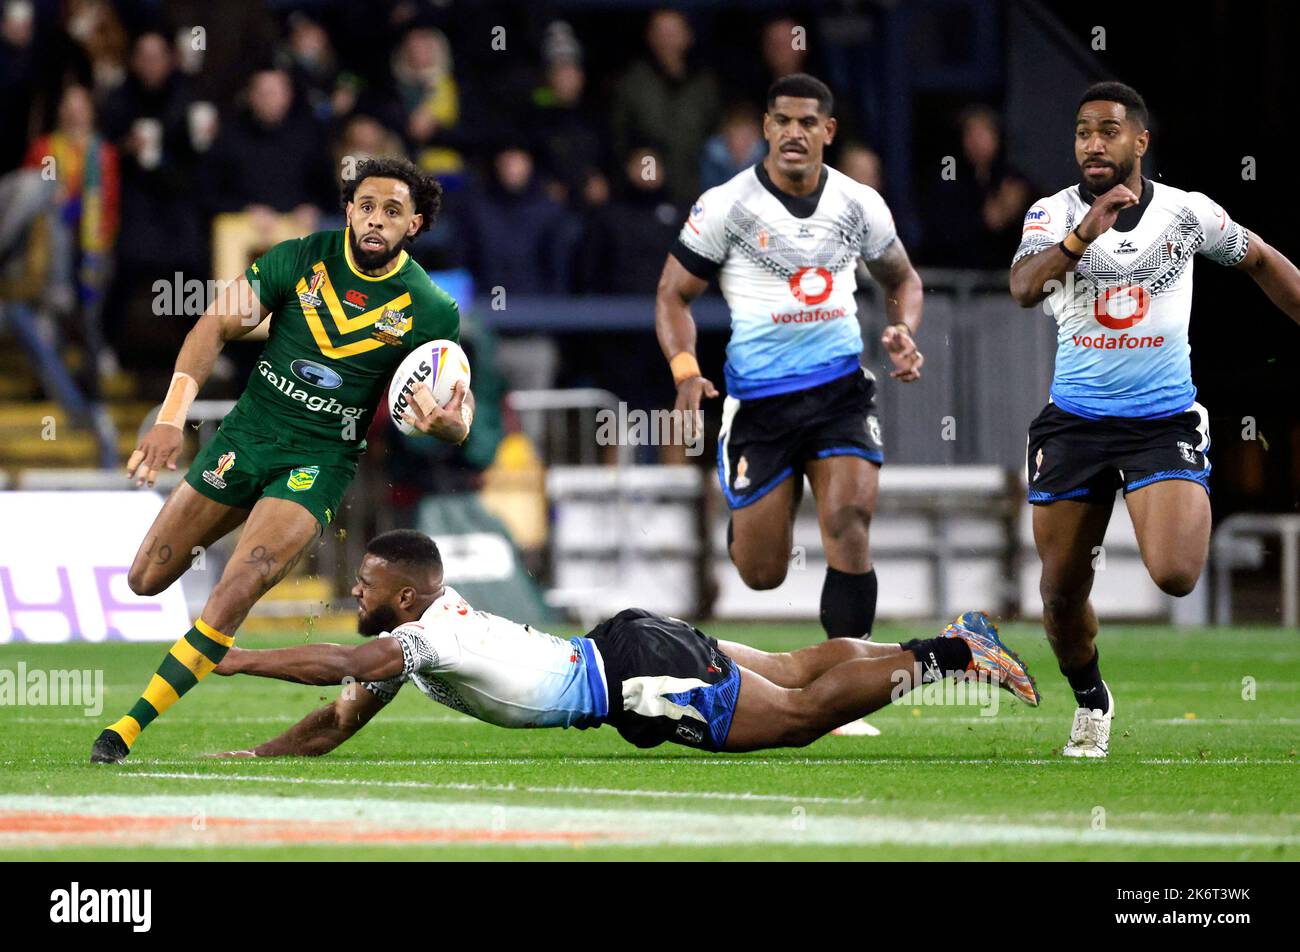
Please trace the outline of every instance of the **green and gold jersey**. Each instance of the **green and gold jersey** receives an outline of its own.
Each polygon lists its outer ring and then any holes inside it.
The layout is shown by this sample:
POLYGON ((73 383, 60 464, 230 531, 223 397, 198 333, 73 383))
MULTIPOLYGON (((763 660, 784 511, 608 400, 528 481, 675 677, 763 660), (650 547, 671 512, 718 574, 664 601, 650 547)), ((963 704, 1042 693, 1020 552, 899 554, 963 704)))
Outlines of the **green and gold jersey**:
POLYGON ((423 268, 402 250, 384 275, 372 276, 360 272, 352 261, 346 228, 280 242, 255 261, 244 274, 264 308, 271 313, 268 341, 237 407, 241 417, 255 420, 287 435, 325 440, 341 448, 359 449, 379 401, 385 399, 390 378, 403 358, 418 345, 439 338, 459 342, 460 318, 456 302, 432 282, 423 268))

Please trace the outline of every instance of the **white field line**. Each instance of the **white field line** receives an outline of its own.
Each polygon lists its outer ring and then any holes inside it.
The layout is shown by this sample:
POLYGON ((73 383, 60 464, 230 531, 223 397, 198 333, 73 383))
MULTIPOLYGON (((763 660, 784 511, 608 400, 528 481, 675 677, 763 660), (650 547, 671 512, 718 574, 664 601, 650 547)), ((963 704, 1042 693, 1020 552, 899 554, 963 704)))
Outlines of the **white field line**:
POLYGON ((1229 725, 1233 726, 1258 725, 1300 725, 1300 718, 1290 717, 1264 718, 1259 719, 1239 718, 1220 718, 1211 716, 1203 717, 1198 716, 1194 718, 1183 718, 1149 719, 1149 723, 1176 725, 1229 725))
MULTIPOLYGON (((1067 723, 1068 719, 1061 716, 1029 714, 1012 714, 1007 716, 915 716, 897 722, 898 727, 939 727, 955 724, 1014 724, 1067 723)), ((1207 715, 1192 718, 1175 717, 1165 718, 1122 718, 1125 724, 1260 726, 1300 726, 1300 717, 1225 718, 1207 715)), ((434 716, 391 715, 376 723, 391 724, 403 723, 494 727, 492 725, 464 715, 434 716)), ((27 716, 8 717, 0 713, 0 722, 8 724, 64 724, 83 725, 89 720, 103 720, 104 714, 94 715, 47 717, 27 716)), ((295 715, 271 716, 223 716, 222 724, 290 724, 295 722, 295 715)), ((902 705, 923 711, 943 707, 939 705, 902 705)), ((886 727, 893 729, 896 722, 888 721, 886 727)))
MULTIPOLYGON (((311 798, 224 794, 190 796, 163 795, 74 797, 0 796, 0 810, 79 815, 246 819, 301 822, 305 831, 315 822, 352 823, 357 831, 413 830, 462 831, 485 834, 482 843, 491 841, 491 834, 585 836, 619 845, 672 844, 766 844, 860 846, 901 843, 922 858, 928 849, 989 845, 1014 846, 1036 845, 1186 847, 1300 846, 1300 834, 1134 829, 1093 830, 1082 816, 1077 828, 1009 822, 1003 817, 962 817, 949 820, 917 820, 878 814, 864 817, 820 816, 797 810, 778 815, 697 811, 615 810, 568 805, 553 807, 504 805, 474 802, 417 802, 400 800, 311 798)), ((220 840, 204 827, 179 836, 172 832, 155 845, 177 846, 216 845, 220 840)), ((59 840, 47 834, 16 832, 0 838, 0 846, 56 845, 59 840)), ((135 833, 109 831, 119 844, 130 844, 135 833)), ((331 830, 322 829, 319 842, 331 842, 331 830)))
MULTIPOLYGON (((150 772, 140 771, 126 775, 157 779, 252 782, 262 784, 277 782, 296 785, 353 786, 382 788, 442 790, 462 792, 515 793, 578 796, 599 796, 679 800, 704 800, 802 805, 859 805, 884 802, 878 798, 807 796, 768 794, 745 791, 687 791, 652 789, 504 784, 477 782, 450 782, 383 780, 214 774, 191 772, 150 772)), ((1180 814, 1148 813, 1123 813, 1126 819, 1179 818, 1180 814)), ((1199 820, 1219 819, 1236 822, 1242 818, 1238 815, 1197 813, 1199 820)), ((1060 813, 1033 814, 1035 819, 1049 820, 1077 818, 1076 814, 1060 813)), ((1270 819, 1300 820, 1300 814, 1266 814, 1270 819)))
POLYGON ((365 786, 383 788, 441 790, 473 792, 551 794, 586 796, 617 796, 659 799, 712 800, 747 802, 766 802, 788 804, 855 805, 866 802, 864 797, 843 797, 801 796, 724 791, 685 791, 570 786, 546 786, 460 782, 440 782, 267 776, 141 771, 123 775, 161 779, 252 782, 260 784, 277 783, 331 786, 365 786))
MULTIPOLYGON (((458 766, 553 766, 557 763, 576 766, 609 766, 613 764, 667 764, 675 768, 691 766, 707 767, 840 766, 854 768, 865 766, 897 767, 965 765, 995 768, 1057 766, 1080 769, 1078 760, 1058 756, 1045 758, 988 757, 984 758, 908 757, 902 755, 894 757, 753 757, 743 754, 719 755, 641 755, 630 753, 606 757, 568 757, 542 758, 532 757, 392 759, 337 759, 316 761, 322 766, 356 767, 388 766, 435 767, 458 766)), ((1137 761, 1144 765, 1283 765, 1300 767, 1300 757, 1249 757, 1215 758, 1186 757, 1182 758, 1150 758, 1137 761)), ((160 759, 142 758, 118 769, 124 774, 134 773, 134 767, 183 766, 194 768, 197 759, 160 759)), ((205 765, 217 768, 246 767, 252 758, 206 760, 205 765)), ((0 761, 3 766, 19 766, 21 761, 0 761)))

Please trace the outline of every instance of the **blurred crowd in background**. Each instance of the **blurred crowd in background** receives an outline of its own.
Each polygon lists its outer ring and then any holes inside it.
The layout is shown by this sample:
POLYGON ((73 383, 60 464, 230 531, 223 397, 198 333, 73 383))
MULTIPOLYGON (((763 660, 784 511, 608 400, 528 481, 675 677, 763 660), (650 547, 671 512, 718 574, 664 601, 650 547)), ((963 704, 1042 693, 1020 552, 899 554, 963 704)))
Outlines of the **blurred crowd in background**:
MULTIPOLYGON (((441 221, 412 251, 429 270, 468 268, 479 294, 503 286, 511 293, 651 294, 667 250, 696 196, 763 158, 762 103, 768 83, 791 72, 819 72, 816 37, 789 16, 745 22, 750 70, 721 76, 700 48, 692 19, 669 9, 622 15, 641 30, 614 37, 542 15, 499 27, 474 5, 406 2, 318 3, 291 9, 254 0, 224 3, 6 0, 0 33, 0 129, 0 174, 57 158, 61 228, 58 309, 94 303, 103 310, 109 360, 147 367, 169 363, 177 340, 159 335, 149 307, 158 276, 210 277, 212 216, 242 210, 258 221, 291 214, 303 232, 342 224, 337 185, 344 158, 399 152, 438 176, 447 192, 441 221)), ((900 225, 914 258, 924 266, 1005 267, 1016 244, 1021 216, 1036 195, 1027 180, 1004 163, 998 113, 979 105, 952 114, 951 142, 958 166, 950 180, 937 176, 903 204, 921 212, 900 225), (924 233, 915 223, 942 220, 943 228, 924 233)), ((839 96, 840 134, 828 160, 846 173, 896 199, 853 96, 839 96)))

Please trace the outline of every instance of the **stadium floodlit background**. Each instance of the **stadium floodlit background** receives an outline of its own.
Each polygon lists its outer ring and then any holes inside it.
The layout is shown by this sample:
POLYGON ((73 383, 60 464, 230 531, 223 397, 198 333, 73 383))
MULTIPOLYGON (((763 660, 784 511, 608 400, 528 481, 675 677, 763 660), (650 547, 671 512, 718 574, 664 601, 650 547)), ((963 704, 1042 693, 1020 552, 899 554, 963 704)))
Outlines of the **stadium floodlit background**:
MULTIPOLYGON (((1208 195, 1296 260, 1288 127, 1297 90, 1286 3, 1184 5, 1176 18, 1156 9, 1005 0, 675 3, 387 1, 3 0, 0 21, 0 664, 107 669, 110 711, 135 694, 159 647, 185 629, 218 576, 230 543, 194 555, 194 569, 164 597, 140 600, 126 588, 126 569, 163 496, 128 483, 123 464, 166 389, 180 341, 208 302, 212 280, 232 277, 275 241, 342 224, 337 179, 363 155, 401 153, 438 175, 446 191, 442 219, 410 250, 460 302, 480 414, 463 449, 398 435, 380 412, 344 512, 310 559, 258 604, 243 631, 252 641, 346 636, 353 618, 347 587, 366 538, 389 527, 418 526, 439 539, 450 580, 479 607, 569 630, 631 603, 714 622, 729 636, 779 647, 821 639, 815 620, 824 562, 810 504, 799 518, 789 580, 772 593, 747 591, 724 554, 725 511, 713 472, 720 403, 709 405, 703 446, 664 445, 637 415, 672 406, 672 380, 653 335, 653 293, 664 257, 696 195, 761 158, 763 93, 776 76, 807 70, 833 87, 840 130, 828 163, 883 192, 926 285, 922 382, 881 384, 886 463, 872 537, 886 638, 972 606, 1015 621, 1045 684, 1063 694, 1038 626, 1037 572, 1023 491, 1024 431, 1048 394, 1056 325, 1041 309, 1019 310, 1006 292, 1007 270, 1029 204, 1077 179, 1070 134, 1077 95, 1092 80, 1119 78, 1142 91, 1154 115, 1146 175, 1208 195)), ((1147 580, 1122 506, 1117 508, 1094 598, 1135 690, 1157 659, 1178 654, 1146 701, 1142 760, 1264 756, 1243 802, 1229 808, 1213 798, 1236 774, 1159 777, 1189 791, 1186 809, 1237 814, 1292 782, 1261 834, 1294 851, 1294 741, 1300 563, 1300 332, 1245 276, 1198 264, 1191 333, 1194 375, 1211 416, 1215 534, 1207 575, 1188 599, 1168 599, 1147 580), (1178 691, 1204 677, 1227 633, 1241 663, 1215 682, 1277 685, 1258 705, 1228 713, 1215 742, 1184 743, 1202 697, 1178 691)), ((99 793, 77 771, 99 722, 34 706, 0 742, 12 800, 52 776, 67 794, 99 793)), ((222 697, 209 683, 149 735, 156 755, 182 757, 267 737, 308 701, 284 686, 241 687, 247 735, 221 737, 222 697)), ((261 343, 231 342, 194 408, 182 469, 245 384, 261 343)), ((915 793, 906 755, 965 756, 927 727, 918 746, 901 716, 875 750, 842 740, 844 754, 898 757, 888 782, 915 793)), ((845 761, 791 787, 763 780, 783 811, 825 792, 824 808, 852 815, 860 779, 845 761)), ((993 748, 1044 758, 1069 727, 1065 701, 1052 717, 1021 718, 993 748)), ((720 384, 728 314, 715 290, 695 305, 704 373, 720 384)), ((884 377, 879 293, 864 275, 860 300, 868 366, 884 377)), ((463 764, 448 774, 470 784, 517 783, 520 775, 463 764)), ((509 739, 500 762, 547 748, 509 739)), ((681 783, 723 787, 735 780, 702 771, 681 783)), ((396 740, 414 758, 420 728, 406 725, 396 740)), ((559 775, 523 764, 541 791, 559 775)), ((867 835, 845 815, 841 843, 867 835)), ((614 782, 592 763, 592 788, 614 782)), ((378 739, 356 753, 384 754, 378 739)))

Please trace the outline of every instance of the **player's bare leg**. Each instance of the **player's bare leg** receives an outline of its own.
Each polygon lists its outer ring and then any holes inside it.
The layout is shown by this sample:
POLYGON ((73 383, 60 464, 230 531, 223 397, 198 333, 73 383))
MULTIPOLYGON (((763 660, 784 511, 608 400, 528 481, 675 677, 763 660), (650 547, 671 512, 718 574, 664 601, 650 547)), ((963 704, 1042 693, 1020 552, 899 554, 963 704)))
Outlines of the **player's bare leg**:
POLYGON ((899 683, 893 679, 896 671, 913 678, 913 668, 919 668, 910 652, 906 658, 861 658, 844 662, 805 689, 792 689, 780 686, 742 665, 740 691, 730 730, 724 749, 729 752, 740 752, 777 747, 802 747, 824 735, 838 725, 866 715, 890 703, 899 683), (827 706, 820 709, 811 701, 814 690, 818 700, 827 706), (829 691, 831 684, 839 686, 838 692, 829 691), (831 679, 825 686, 819 683, 831 679))
MULTIPOLYGON (((785 746, 803 746, 831 731, 837 725, 869 714, 902 697, 921 684, 972 671, 1006 689, 1028 703, 1037 705, 1039 698, 1031 676, 1016 656, 1001 641, 995 628, 981 612, 967 612, 938 637, 896 645, 870 646, 881 650, 872 657, 857 657, 833 666, 803 688, 784 688, 741 663, 741 683, 733 718, 724 751, 737 752, 785 746)), ((863 643, 841 638, 844 648, 866 647, 863 643)))
POLYGON ((845 455, 809 461, 807 471, 817 505, 819 521, 828 568, 821 599, 821 622, 829 637, 869 637, 874 623, 877 590, 869 543, 869 528, 878 497, 879 466, 862 458, 845 455))
POLYGON ((1089 598, 1095 575, 1094 562, 1101 548, 1112 511, 1112 502, 1099 505, 1064 500, 1033 507, 1032 522, 1035 542, 1042 565, 1040 588, 1043 604, 1043 622, 1049 642, 1063 670, 1083 667, 1094 658, 1098 623, 1089 598))
POLYGON ((309 510, 289 500, 264 496, 253 508, 239 542, 226 567, 204 606, 203 618, 220 631, 233 635, 255 603, 296 566, 311 543, 322 534, 321 526, 309 510))
POLYGON ((193 561, 195 547, 206 548, 235 529, 248 518, 249 510, 228 506, 209 499, 182 480, 167 499, 141 543, 128 574, 128 584, 134 593, 144 596, 156 595, 168 588, 189 568, 193 561))
POLYGON ((752 589, 765 590, 778 587, 786 578, 792 549, 793 519, 799 500, 796 483, 803 476, 794 476, 783 481, 755 503, 732 511, 729 553, 744 583, 752 589))
POLYGON ((131 711, 100 734, 90 755, 93 762, 114 763, 124 760, 141 731, 214 669, 233 644, 235 631, 261 596, 281 580, 297 564, 311 542, 320 536, 321 528, 314 515, 304 507, 284 499, 264 497, 254 505, 235 550, 194 627, 175 643, 131 711))
POLYGON ((1040 583, 1044 627, 1062 673, 1070 683, 1078 705, 1069 743, 1063 752, 1070 756, 1105 756, 1114 704, 1099 672, 1099 656, 1095 644, 1099 625, 1089 598, 1095 575, 1094 561, 1101 548, 1113 506, 1113 500, 1100 505, 1064 500, 1033 507, 1033 532, 1042 564, 1040 583), (1090 712, 1099 712, 1093 719, 1090 712))
POLYGON ((1166 480, 1150 484, 1128 494, 1125 499, 1135 530, 1143 561, 1153 581, 1165 593, 1179 597, 1189 594, 1195 586, 1206 563, 1211 532, 1211 509, 1208 494, 1200 484, 1186 480, 1166 480))
POLYGON ((880 644, 857 639, 828 639, 827 641, 790 652, 767 652, 734 642, 719 641, 719 648, 743 667, 759 674, 781 687, 792 688, 804 687, 835 666, 850 660, 865 658, 893 657, 901 648, 896 644, 880 644))
POLYGON ((872 567, 869 539, 869 528, 878 498, 879 466, 857 456, 843 455, 808 461, 806 470, 817 505, 819 523, 828 565, 842 572, 858 574, 871 571, 872 567))
MULTIPOLYGON (((820 529, 827 560, 827 570, 821 596, 820 619, 828 638, 869 638, 874 624, 877 596, 877 581, 871 560, 869 530, 878 495, 879 466, 857 456, 842 455, 809 461, 807 471, 817 506, 820 529)), ((838 726, 836 733, 843 736, 875 736, 880 732, 868 723, 855 721, 838 726)))

